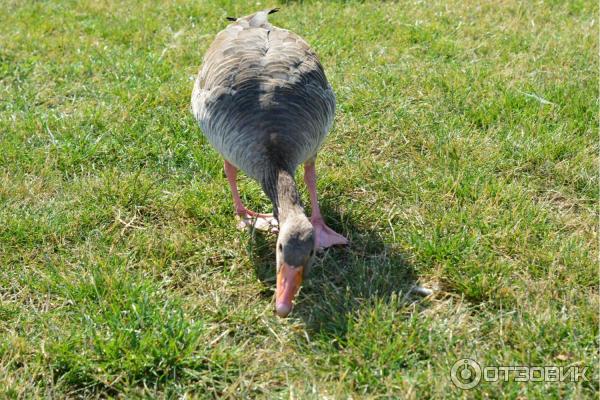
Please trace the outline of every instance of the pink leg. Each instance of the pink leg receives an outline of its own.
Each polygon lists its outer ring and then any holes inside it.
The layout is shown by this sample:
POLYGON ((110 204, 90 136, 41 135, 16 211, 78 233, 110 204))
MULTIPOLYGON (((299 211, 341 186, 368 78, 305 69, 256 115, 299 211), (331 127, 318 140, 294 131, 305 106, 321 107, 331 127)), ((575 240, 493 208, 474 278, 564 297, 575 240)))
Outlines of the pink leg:
POLYGON ((316 174, 314 161, 305 163, 304 167, 305 171, 304 179, 309 191, 312 210, 311 221, 316 233, 316 247, 326 248, 336 245, 344 245, 348 244, 348 240, 343 236, 337 233, 327 226, 322 217, 318 203, 316 185, 316 174))
POLYGON ((257 229, 266 231, 277 232, 277 220, 270 214, 262 214, 246 209, 242 202, 238 191, 236 178, 237 176, 237 168, 227 161, 224 161, 224 170, 231 189, 236 214, 241 220, 238 227, 242 229, 248 227, 253 227, 257 229))

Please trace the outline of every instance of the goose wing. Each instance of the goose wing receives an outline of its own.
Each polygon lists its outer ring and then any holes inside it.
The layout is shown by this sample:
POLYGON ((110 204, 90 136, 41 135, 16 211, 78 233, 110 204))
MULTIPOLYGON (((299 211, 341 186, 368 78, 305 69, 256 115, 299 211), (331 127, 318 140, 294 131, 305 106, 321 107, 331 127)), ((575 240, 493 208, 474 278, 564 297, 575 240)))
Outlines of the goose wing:
POLYGON ((251 161, 279 162, 293 167, 315 155, 332 124, 335 111, 335 97, 316 54, 302 38, 294 33, 268 24, 265 17, 261 24, 253 23, 254 15, 230 25, 219 33, 207 52, 195 85, 192 100, 193 111, 209 141, 229 160, 243 169, 253 168, 251 161))

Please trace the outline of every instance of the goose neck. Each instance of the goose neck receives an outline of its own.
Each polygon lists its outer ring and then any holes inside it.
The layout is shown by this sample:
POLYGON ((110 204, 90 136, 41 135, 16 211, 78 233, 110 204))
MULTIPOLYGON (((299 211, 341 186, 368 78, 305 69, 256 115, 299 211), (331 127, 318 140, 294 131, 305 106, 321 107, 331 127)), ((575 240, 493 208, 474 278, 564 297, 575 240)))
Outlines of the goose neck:
POLYGON ((270 198, 273 203, 274 212, 282 225, 291 216, 300 214, 304 215, 304 210, 300 198, 293 174, 289 171, 283 169, 279 169, 270 174, 266 178, 263 183, 263 188, 265 192, 270 198))

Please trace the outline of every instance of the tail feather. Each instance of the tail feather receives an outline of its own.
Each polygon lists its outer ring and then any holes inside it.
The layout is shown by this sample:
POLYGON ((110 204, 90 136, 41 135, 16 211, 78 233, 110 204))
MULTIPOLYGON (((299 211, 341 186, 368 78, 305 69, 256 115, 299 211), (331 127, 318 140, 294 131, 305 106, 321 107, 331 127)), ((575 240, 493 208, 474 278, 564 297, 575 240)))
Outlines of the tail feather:
POLYGON ((260 27, 268 23, 268 15, 278 12, 281 8, 271 8, 273 9, 268 9, 260 11, 250 15, 242 17, 231 17, 229 16, 225 19, 229 21, 236 22, 242 20, 246 21, 252 26, 260 27))

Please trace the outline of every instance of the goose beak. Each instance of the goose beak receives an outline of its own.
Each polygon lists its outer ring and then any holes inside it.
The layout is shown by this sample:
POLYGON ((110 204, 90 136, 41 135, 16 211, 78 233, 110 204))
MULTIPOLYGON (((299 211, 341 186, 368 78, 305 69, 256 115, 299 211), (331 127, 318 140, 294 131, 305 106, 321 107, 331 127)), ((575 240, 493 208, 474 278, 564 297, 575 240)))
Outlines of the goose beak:
POLYGON ((277 276, 276 303, 276 312, 279 317, 285 317, 292 311, 294 298, 298 291, 302 282, 304 266, 295 267, 289 265, 284 262, 279 269, 277 276))

